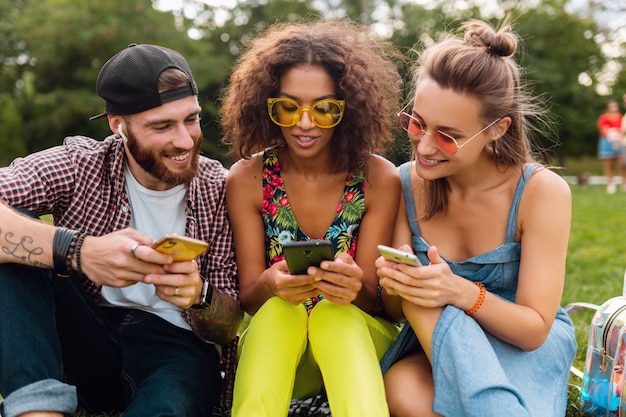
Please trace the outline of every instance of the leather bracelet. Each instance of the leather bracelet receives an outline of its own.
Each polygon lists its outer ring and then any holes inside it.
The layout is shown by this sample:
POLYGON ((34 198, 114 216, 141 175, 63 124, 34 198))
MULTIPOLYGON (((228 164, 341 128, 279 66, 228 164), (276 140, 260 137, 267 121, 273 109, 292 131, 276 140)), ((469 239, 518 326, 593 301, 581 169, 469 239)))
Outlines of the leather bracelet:
POLYGON ((479 295, 477 300, 471 309, 465 311, 466 315, 470 316, 476 313, 482 305, 486 297, 486 289, 485 287, 482 283, 476 282, 473 283, 480 289, 479 295))
POLYGON ((76 246, 77 240, 79 236, 80 232, 62 227, 58 227, 55 231, 53 239, 53 260, 55 272, 60 278, 68 278, 71 274, 71 258, 76 246))
POLYGON ((53 239, 53 261, 55 273, 58 275, 62 275, 65 271, 65 256, 69 247, 72 235, 70 230, 64 227, 58 227, 55 231, 53 239))

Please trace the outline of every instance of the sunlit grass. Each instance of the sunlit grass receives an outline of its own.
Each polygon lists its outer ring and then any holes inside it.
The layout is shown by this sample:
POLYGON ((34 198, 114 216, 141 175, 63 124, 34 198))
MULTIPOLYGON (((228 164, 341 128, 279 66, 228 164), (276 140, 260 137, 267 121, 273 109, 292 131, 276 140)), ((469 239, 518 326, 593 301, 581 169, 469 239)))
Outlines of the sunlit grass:
MULTIPOLYGON (((563 305, 578 301, 588 302, 599 305, 608 299, 622 294, 624 271, 626 267, 626 193, 607 194, 604 186, 597 185, 584 190, 573 186, 573 217, 568 252, 566 282, 562 301, 563 305)), ((574 365, 577 369, 583 370, 590 323, 594 311, 586 310, 571 315, 576 327, 576 335, 579 346, 574 365)), ((570 389, 570 405, 567 417, 582 416, 577 410, 577 389, 570 389)), ((580 386, 580 379, 572 375, 569 381, 575 385, 580 386)))

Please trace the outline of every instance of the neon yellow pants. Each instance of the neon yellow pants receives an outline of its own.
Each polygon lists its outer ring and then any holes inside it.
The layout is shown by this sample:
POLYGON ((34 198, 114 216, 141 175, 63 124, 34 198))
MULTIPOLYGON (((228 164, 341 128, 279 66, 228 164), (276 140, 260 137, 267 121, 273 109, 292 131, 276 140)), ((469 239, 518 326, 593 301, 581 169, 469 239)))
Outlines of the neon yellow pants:
POLYGON ((326 300, 319 302, 308 315, 302 305, 294 305, 276 296, 268 300, 252 318, 239 346, 239 361, 235 380, 232 417, 276 417, 287 416, 291 398, 301 399, 319 394, 325 386, 333 417, 374 417, 389 416, 379 361, 398 335, 398 328, 386 320, 368 315, 354 305, 341 306, 326 300))

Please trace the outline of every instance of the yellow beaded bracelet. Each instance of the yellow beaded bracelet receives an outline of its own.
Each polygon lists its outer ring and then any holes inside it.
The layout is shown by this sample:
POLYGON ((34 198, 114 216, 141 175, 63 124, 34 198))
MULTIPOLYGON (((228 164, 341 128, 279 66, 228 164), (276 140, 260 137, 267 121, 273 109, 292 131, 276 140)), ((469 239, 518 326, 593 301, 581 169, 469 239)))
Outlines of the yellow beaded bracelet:
POLYGON ((482 305, 485 299, 486 295, 486 290, 485 286, 481 283, 477 282, 473 283, 478 287, 479 287, 480 292, 477 300, 471 309, 464 311, 466 312, 464 313, 470 316, 477 312, 482 305))

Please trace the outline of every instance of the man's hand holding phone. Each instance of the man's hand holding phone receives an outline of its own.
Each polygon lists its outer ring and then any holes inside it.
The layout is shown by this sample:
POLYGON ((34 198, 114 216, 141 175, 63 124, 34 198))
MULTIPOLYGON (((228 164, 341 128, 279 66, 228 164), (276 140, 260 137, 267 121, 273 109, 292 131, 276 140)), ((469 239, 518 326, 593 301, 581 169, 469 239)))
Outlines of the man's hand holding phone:
POLYGON ((171 256, 174 261, 188 261, 194 259, 209 249, 209 245, 207 242, 189 237, 175 234, 166 234, 152 245, 153 249, 171 256))
POLYGON ((145 282, 154 284, 156 288, 156 294, 162 299, 184 309, 196 304, 203 287, 203 282, 198 270, 198 264, 193 260, 209 249, 209 244, 204 241, 176 234, 166 234, 151 246, 158 252, 166 254, 172 257, 175 263, 162 265, 167 274, 153 274, 146 277, 145 282))

